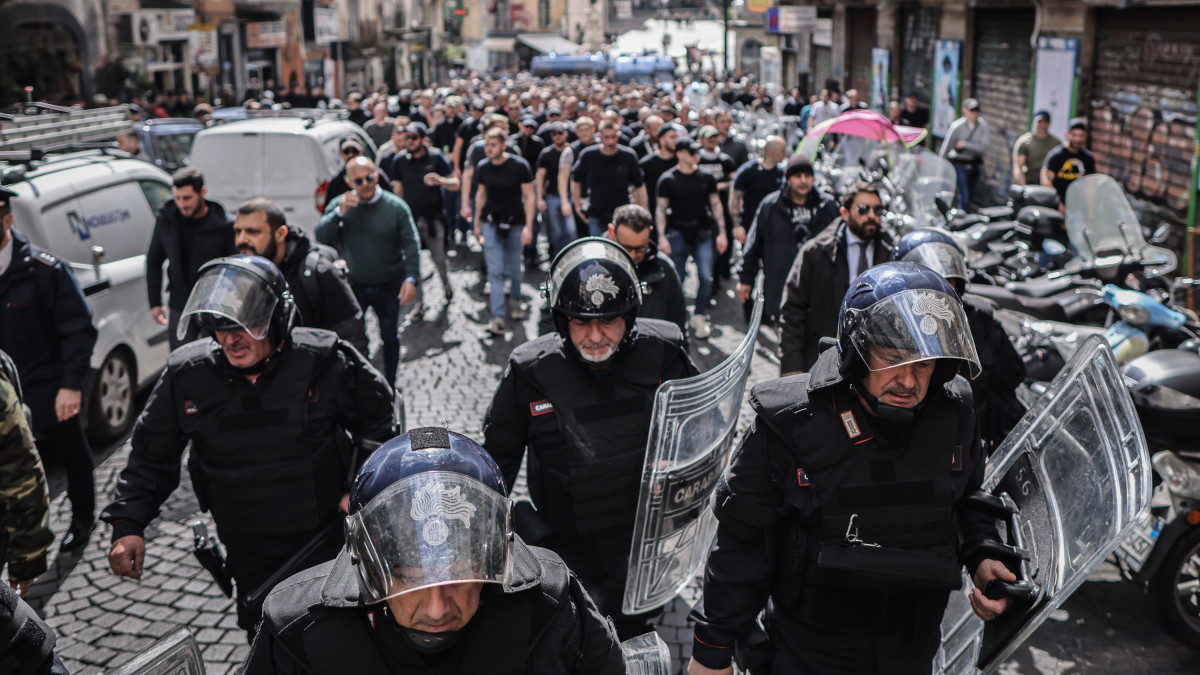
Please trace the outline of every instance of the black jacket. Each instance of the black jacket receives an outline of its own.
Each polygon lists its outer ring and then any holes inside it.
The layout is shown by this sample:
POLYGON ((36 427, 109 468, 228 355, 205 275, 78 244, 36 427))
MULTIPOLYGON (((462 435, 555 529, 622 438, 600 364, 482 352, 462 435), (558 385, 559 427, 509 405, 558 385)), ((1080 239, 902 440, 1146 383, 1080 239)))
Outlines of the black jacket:
MULTIPOLYGON (((849 264, 846 250, 845 221, 839 218, 803 245, 795 259, 787 276, 780 312, 780 372, 784 374, 807 370, 815 363, 820 352, 821 337, 836 337, 838 316, 844 296, 849 287, 849 264)), ((891 241, 882 231, 875 243, 873 262, 877 264, 890 259, 891 241)))
POLYGON ((65 264, 50 253, 31 245, 26 236, 12 229, 12 257, 10 266, 0 278, 0 348, 10 356, 17 367, 24 399, 31 409, 34 429, 43 429, 58 422, 53 405, 59 388, 82 390, 90 368, 90 362, 98 333, 92 322, 92 312, 77 281, 65 264))
POLYGON ((168 262, 169 308, 182 311, 202 265, 215 258, 232 255, 236 252, 233 222, 220 204, 206 200, 208 213, 192 236, 189 254, 185 257, 180 230, 184 221, 173 201, 166 202, 159 211, 146 259, 146 280, 150 307, 162 306, 162 268, 164 262, 168 262))
POLYGON ((644 284, 642 303, 638 310, 638 317, 668 321, 678 326, 684 337, 685 351, 686 347, 688 313, 684 294, 678 273, 669 257, 659 254, 656 244, 652 238, 649 243, 649 247, 641 264, 636 267, 640 281, 644 284))
POLYGON ((300 316, 299 325, 331 330, 365 356, 369 354, 363 313, 354 294, 344 265, 337 264, 339 256, 331 247, 311 243, 299 227, 289 226, 285 256, 280 266, 295 300, 300 316))
POLYGON ((753 286, 759 270, 763 270, 764 321, 774 321, 779 315, 785 281, 801 245, 816 233, 820 233, 838 217, 839 211, 836 201, 815 190, 810 191, 801 216, 807 220, 806 224, 792 223, 791 203, 785 183, 780 190, 769 194, 761 201, 753 222, 748 230, 738 273, 740 283, 753 286))
POLYGON ((968 293, 963 296, 964 309, 983 371, 971 383, 982 436, 989 448, 995 448, 1025 413, 1014 392, 1026 377, 1026 365, 999 322, 995 319, 992 306, 986 299, 968 293))
MULTIPOLYGON (((575 576, 553 552, 526 545, 517 537, 512 548, 514 579, 506 586, 485 583, 477 612, 460 635, 458 643, 448 649, 441 662, 414 668, 413 672, 493 673, 498 675, 617 674, 626 672, 619 645, 610 624, 601 616, 575 576)), ((244 675, 321 675, 326 674, 389 675, 389 661, 435 661, 421 658, 387 622, 394 622, 390 612, 361 604, 359 585, 348 553, 343 552, 334 561, 306 570, 280 583, 265 601, 262 624, 245 668, 244 675), (396 654, 390 659, 383 654, 384 645, 396 654)))
MULTIPOLYGON (((204 447, 207 434, 229 432, 206 422, 203 402, 188 400, 178 382, 185 368, 212 368, 225 389, 250 395, 269 378, 282 377, 281 370, 289 367, 292 340, 301 331, 329 335, 324 330, 297 328, 282 352, 274 356, 255 384, 231 368, 214 340, 198 342, 173 352, 133 429, 130 456, 117 481, 112 501, 103 511, 100 518, 114 525, 112 539, 141 534, 179 483, 183 450, 195 439, 189 463, 194 482, 203 483, 203 460, 195 448, 204 447), (207 345, 212 354, 202 366, 191 361, 197 345, 207 345)), ((331 425, 350 434, 359 446, 358 463, 364 461, 372 445, 384 442, 393 436, 392 392, 382 376, 358 352, 339 340, 331 358, 314 372, 301 423, 312 429, 323 430, 331 425)), ((275 405, 288 405, 289 401, 274 401, 275 405)), ((264 483, 276 477, 262 476, 264 483)), ((303 462, 315 461, 305 456, 303 462)))
MULTIPOLYGON (((931 525, 914 521, 881 527, 891 505, 921 514, 962 545, 950 547, 949 566, 965 565, 971 573, 985 556, 972 551, 974 543, 1000 539, 990 516, 961 506, 961 497, 981 487, 986 459, 979 441, 969 387, 960 376, 930 390, 912 426, 890 429, 867 413, 838 370, 838 351, 829 347, 808 373, 779 379, 754 386, 749 399, 758 414, 720 480, 714 494, 714 512, 718 521, 716 540, 705 567, 703 600, 691 614, 696 621, 694 657, 710 669, 728 665, 732 642, 748 634, 757 615, 773 597, 773 624, 809 625, 802 617, 820 607, 826 616, 816 619, 817 630, 872 644, 874 631, 905 630, 908 623, 936 636, 948 591, 877 590, 850 576, 831 583, 816 574, 818 541, 841 540, 844 518, 835 517, 841 508, 865 508, 859 523, 864 541, 916 552, 928 543, 900 543, 931 525), (952 505, 957 514, 951 525, 928 517, 924 499, 952 505), (869 466, 871 479, 849 484, 837 480, 851 463, 869 466), (913 482, 913 465, 936 477, 913 482), (840 619, 851 618, 846 629, 834 628, 840 619)), ((776 666, 796 660, 795 636, 771 634, 777 648, 776 666)), ((875 669, 849 667, 835 672, 869 672, 875 669)), ((846 654, 847 663, 863 656, 846 654)))

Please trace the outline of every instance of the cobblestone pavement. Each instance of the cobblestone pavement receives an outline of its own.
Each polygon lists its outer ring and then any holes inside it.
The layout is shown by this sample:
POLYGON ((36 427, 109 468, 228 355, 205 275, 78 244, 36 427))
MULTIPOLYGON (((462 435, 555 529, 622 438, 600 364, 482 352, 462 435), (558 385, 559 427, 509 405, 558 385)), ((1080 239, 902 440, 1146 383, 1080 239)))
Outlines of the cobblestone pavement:
MULTIPOLYGON (((100 526, 81 555, 58 554, 57 542, 51 552, 52 568, 33 589, 30 598, 58 635, 57 649, 72 673, 103 673, 127 661, 134 653, 181 626, 190 627, 200 643, 209 674, 235 673, 248 654, 244 633, 236 627, 232 601, 223 596, 191 555, 191 537, 187 522, 197 516, 197 504, 185 471, 180 486, 148 532, 144 579, 138 582, 113 577, 106 562, 109 528, 100 526)), ((542 302, 536 288, 543 275, 530 271, 522 290, 530 305, 530 319, 515 325, 504 339, 486 338, 487 304, 477 269, 478 255, 463 253, 452 259, 453 302, 443 303, 435 280, 428 280, 430 304, 425 320, 404 326, 404 351, 399 384, 405 396, 408 426, 443 425, 481 439, 481 423, 511 348, 536 334, 536 316, 542 302)), ((1083 586, 1000 672, 1006 674, 1194 673, 1200 671, 1198 654, 1175 643, 1158 628, 1147 599, 1137 588, 1117 580, 1114 569, 1105 567, 1083 586)), ((739 344, 746 324, 732 296, 732 282, 718 288, 711 339, 693 344, 693 356, 701 370, 712 367, 739 344)), ((663 612, 656 625, 681 666, 690 653, 691 631, 686 616, 699 591, 695 582, 663 612)), ((751 384, 776 376, 775 334, 767 328, 762 332, 752 367, 751 384)), ((103 506, 129 453, 124 444, 96 469, 97 499, 103 506)), ((69 522, 69 508, 61 494, 52 502, 53 529, 61 537, 69 522)), ((522 480, 513 494, 526 494, 522 480)), ((378 340, 374 337, 372 351, 378 352, 378 340)), ((740 422, 749 424, 748 411, 740 422)))

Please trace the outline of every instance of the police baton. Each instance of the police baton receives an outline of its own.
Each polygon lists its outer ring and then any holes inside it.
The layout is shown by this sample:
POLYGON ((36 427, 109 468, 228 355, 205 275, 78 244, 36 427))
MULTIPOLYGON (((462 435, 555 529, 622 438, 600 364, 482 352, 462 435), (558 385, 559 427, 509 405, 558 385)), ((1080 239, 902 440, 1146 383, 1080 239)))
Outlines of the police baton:
POLYGON ((233 591, 232 577, 226 566, 225 556, 219 547, 216 537, 209 535, 205 522, 195 519, 188 524, 192 528, 194 539, 194 555, 203 568, 207 570, 226 597, 232 597, 233 591))
POLYGON ((345 520, 341 518, 336 518, 299 549, 261 585, 249 593, 239 597, 239 602, 247 606, 254 607, 261 603, 270 592, 279 582, 308 567, 312 556, 343 529, 345 520))

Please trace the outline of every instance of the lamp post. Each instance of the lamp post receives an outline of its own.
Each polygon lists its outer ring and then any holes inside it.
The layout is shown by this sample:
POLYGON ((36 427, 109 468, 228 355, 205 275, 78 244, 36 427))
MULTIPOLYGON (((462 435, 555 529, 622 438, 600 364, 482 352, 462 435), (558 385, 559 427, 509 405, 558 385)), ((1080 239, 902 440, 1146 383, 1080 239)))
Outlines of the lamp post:
POLYGON ((728 45, 729 31, 729 22, 730 4, 731 0, 722 0, 723 42, 722 48, 723 56, 723 77, 728 78, 730 69, 728 45))

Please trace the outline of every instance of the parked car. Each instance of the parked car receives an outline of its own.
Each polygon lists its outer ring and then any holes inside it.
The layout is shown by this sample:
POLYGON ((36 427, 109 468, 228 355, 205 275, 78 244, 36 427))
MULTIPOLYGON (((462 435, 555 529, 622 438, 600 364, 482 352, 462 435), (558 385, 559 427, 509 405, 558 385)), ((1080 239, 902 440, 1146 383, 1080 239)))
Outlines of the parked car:
POLYGON ((189 165, 189 158, 194 138, 197 133, 205 128, 205 125, 197 120, 188 118, 147 119, 135 125, 140 146, 152 163, 170 173, 189 165))
POLYGON ((25 164, 0 164, 0 180, 20 196, 12 201, 16 229, 28 236, 31 242, 68 262, 93 311, 93 321, 99 333, 92 359, 92 371, 85 389, 85 424, 92 439, 105 442, 123 436, 135 418, 134 401, 136 391, 154 382, 169 354, 167 328, 153 321, 146 299, 145 258, 159 207, 171 197, 171 176, 145 161, 131 159, 122 153, 97 150, 58 155, 25 164))
POLYGON ((209 198, 221 204, 231 213, 244 201, 252 197, 267 197, 281 206, 290 224, 300 226, 311 237, 324 206, 324 197, 329 181, 343 164, 338 148, 339 142, 349 135, 361 140, 366 156, 375 158, 376 147, 361 127, 334 112, 310 111, 291 111, 289 116, 257 116, 210 127, 198 133, 193 144, 190 165, 204 173, 209 198))

